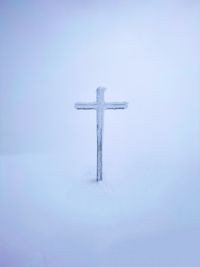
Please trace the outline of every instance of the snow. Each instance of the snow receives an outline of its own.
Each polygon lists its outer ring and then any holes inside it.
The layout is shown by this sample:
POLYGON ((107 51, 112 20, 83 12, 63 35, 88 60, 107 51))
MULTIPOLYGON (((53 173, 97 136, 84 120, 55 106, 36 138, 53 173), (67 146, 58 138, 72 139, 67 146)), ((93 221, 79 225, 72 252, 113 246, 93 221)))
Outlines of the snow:
MULTIPOLYGON (((114 171, 105 171, 105 180, 101 183, 95 183, 95 171, 85 175, 83 163, 78 162, 78 168, 73 167, 74 158, 67 162, 64 155, 37 154, 31 155, 26 155, 1 156, 0 163, 1 168, 0 175, 1 226, 0 230, 1 242, 1 249, 0 266, 8 267, 29 266, 47 266, 51 267, 78 266, 176 266, 194 266, 200 260, 198 251, 200 236, 199 226, 200 218, 196 213, 196 220, 192 219, 188 202, 192 194, 193 200, 191 204, 194 205, 194 193, 199 200, 198 192, 194 187, 198 177, 186 176, 181 177, 184 182, 176 188, 176 182, 178 174, 177 167, 170 172, 165 169, 158 170, 154 178, 150 169, 143 171, 140 166, 136 166, 132 171, 120 172, 121 167, 114 171), (189 179, 193 184, 193 192, 187 193, 189 179), (185 197, 181 199, 181 195, 186 193, 185 197), (170 179, 166 178, 171 175, 170 179)), ((198 204, 195 212, 198 213, 198 204)))

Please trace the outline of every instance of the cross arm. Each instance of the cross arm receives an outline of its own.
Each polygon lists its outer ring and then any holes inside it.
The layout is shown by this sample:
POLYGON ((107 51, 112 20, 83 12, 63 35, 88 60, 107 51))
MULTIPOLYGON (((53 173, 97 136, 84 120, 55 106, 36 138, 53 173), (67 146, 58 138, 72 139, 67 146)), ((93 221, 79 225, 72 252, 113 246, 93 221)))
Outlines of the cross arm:
POLYGON ((126 102, 112 102, 108 103, 105 103, 104 105, 106 110, 107 109, 115 109, 113 110, 118 109, 124 109, 128 108, 128 103, 126 102))
POLYGON ((75 103, 75 108, 79 110, 92 110, 96 109, 96 105, 97 106, 95 102, 90 102, 92 103, 75 103))

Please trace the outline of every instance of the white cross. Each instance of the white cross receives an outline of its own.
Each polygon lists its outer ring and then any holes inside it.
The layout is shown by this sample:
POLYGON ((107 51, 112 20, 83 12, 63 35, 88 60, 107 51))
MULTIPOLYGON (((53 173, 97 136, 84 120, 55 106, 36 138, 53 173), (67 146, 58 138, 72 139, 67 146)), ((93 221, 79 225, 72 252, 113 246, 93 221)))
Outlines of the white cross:
POLYGON ((96 102, 86 103, 77 103, 75 104, 75 108, 79 110, 96 110, 96 114, 97 132, 97 179, 96 177, 97 182, 102 180, 103 178, 102 156, 103 144, 103 138, 104 118, 104 110, 109 109, 114 109, 112 110, 121 109, 125 109, 129 106, 127 102, 112 102, 108 103, 104 102, 104 93, 106 89, 102 87, 98 87, 96 91, 96 102))

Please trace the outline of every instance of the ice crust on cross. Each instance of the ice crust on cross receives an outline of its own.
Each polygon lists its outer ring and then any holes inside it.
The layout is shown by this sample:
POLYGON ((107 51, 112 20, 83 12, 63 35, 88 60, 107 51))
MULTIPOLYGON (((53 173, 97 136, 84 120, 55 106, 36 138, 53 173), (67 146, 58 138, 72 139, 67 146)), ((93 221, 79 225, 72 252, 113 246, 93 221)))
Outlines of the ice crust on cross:
POLYGON ((124 109, 128 108, 128 103, 126 102, 105 102, 104 99, 104 95, 106 88, 102 87, 98 87, 96 91, 96 102, 92 102, 78 103, 75 104, 75 108, 79 110, 96 110, 96 118, 97 138, 97 176, 96 180, 99 181, 103 180, 103 139, 104 119, 104 110, 111 110, 109 109, 115 110, 120 109, 124 109))

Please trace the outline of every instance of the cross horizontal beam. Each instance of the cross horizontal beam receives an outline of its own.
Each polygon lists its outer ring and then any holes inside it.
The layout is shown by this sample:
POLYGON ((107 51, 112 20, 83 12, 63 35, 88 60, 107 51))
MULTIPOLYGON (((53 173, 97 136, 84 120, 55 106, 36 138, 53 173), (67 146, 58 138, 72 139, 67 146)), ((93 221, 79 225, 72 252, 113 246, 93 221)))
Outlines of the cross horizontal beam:
MULTIPOLYGON (((119 109, 126 109, 128 107, 128 103, 126 102, 111 102, 105 103, 104 101, 103 105, 103 109, 114 109, 112 110, 119 109)), ((75 104, 75 108, 79 110, 96 110, 97 108, 97 103, 95 102, 88 103, 90 102, 86 103, 77 103, 75 104)))
POLYGON ((108 103, 104 103, 105 110, 106 109, 124 109, 128 108, 128 103, 126 102, 112 102, 108 103))
POLYGON ((77 103, 75 104, 75 108, 79 110, 92 110, 96 109, 97 105, 95 102, 90 102, 92 103, 77 103))

